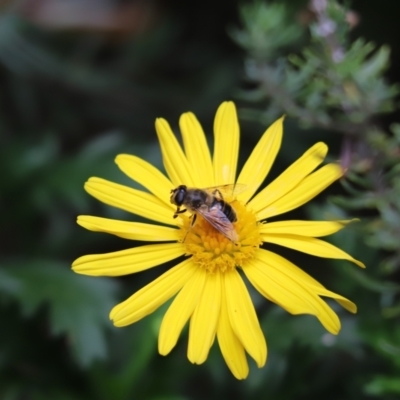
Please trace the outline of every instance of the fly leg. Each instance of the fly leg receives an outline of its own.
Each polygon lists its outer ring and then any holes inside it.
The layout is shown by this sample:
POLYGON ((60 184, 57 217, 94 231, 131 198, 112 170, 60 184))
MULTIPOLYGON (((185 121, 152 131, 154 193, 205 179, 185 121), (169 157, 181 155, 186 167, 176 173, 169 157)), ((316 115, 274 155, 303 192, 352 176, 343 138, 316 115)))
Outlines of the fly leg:
POLYGON ((212 193, 214 195, 216 195, 217 194, 222 201, 223 199, 223 198, 222 194, 219 189, 215 189, 212 193))
POLYGON ((190 227, 191 229, 194 225, 197 217, 197 215, 195 212, 192 216, 192 219, 190 227))
POLYGON ((191 218, 191 221, 189 229, 188 229, 182 242, 183 243, 184 243, 187 237, 187 236, 191 230, 195 223, 197 216, 197 214, 195 213, 193 214, 192 214, 190 218, 191 218))
POLYGON ((177 207, 177 209, 173 216, 173 218, 177 218, 178 214, 181 214, 187 211, 186 209, 182 210, 180 210, 180 207, 177 207))

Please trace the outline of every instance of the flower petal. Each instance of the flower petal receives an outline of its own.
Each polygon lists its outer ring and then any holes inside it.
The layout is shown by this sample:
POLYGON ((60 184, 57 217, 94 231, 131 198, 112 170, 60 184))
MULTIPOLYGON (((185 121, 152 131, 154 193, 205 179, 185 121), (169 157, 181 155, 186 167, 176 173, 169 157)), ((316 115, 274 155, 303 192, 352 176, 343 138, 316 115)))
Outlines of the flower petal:
POLYGON ((313 221, 291 220, 275 222, 271 222, 260 225, 260 233, 265 235, 274 234, 287 234, 314 237, 321 237, 330 235, 337 232, 342 229, 348 224, 354 221, 357 221, 357 218, 352 220, 321 221, 313 221))
POLYGON ((217 331, 217 336, 220 349, 226 363, 233 374, 238 380, 245 379, 248 375, 249 369, 244 348, 242 344, 234 332, 229 319, 228 311, 224 286, 222 288, 221 311, 217 331))
POLYGON ((113 322, 115 326, 120 327, 131 324, 150 314, 172 297, 186 284, 196 270, 196 268, 191 259, 187 259, 169 270, 158 278, 138 291, 128 299, 114 307, 110 313, 110 318, 113 322))
POLYGON ((174 184, 176 186, 183 184, 194 187, 196 182, 193 179, 193 174, 189 163, 167 121, 159 117, 156 121, 155 125, 161 148, 164 166, 171 180, 174 184))
POLYGON ((254 209, 255 212, 259 212, 268 207, 272 203, 284 196, 289 192, 297 185, 319 165, 321 164, 325 157, 328 150, 326 144, 319 142, 306 151, 299 159, 290 166, 280 175, 250 201, 249 206, 254 209))
POLYGON ((319 257, 337 259, 344 259, 350 261, 363 268, 366 266, 361 262, 355 259, 345 252, 337 247, 329 243, 319 239, 305 236, 293 235, 263 234, 262 238, 264 242, 273 243, 319 257))
POLYGON ((273 252, 262 249, 259 255, 262 259, 279 266, 283 270, 296 282, 302 286, 306 286, 310 288, 314 292, 319 295, 329 297, 334 299, 341 305, 350 312, 355 313, 357 309, 356 305, 352 302, 344 297, 337 294, 326 289, 323 285, 308 274, 304 271, 288 260, 281 256, 273 252))
POLYGON ((214 175, 211 157, 208 145, 202 127, 193 113, 189 112, 181 115, 179 122, 183 140, 186 156, 190 165, 191 171, 194 177, 193 179, 196 183, 196 187, 204 188, 214 186, 214 175))
POLYGON ((309 314, 316 315, 318 311, 315 305, 315 299, 300 283, 293 280, 280 277, 275 277, 270 271, 269 264, 266 265, 264 258, 259 254, 258 260, 252 260, 243 270, 246 276, 254 287, 265 297, 269 300, 277 304, 293 315, 304 314, 309 314))
POLYGON ((131 155, 121 154, 117 156, 115 161, 118 166, 126 175, 146 188, 153 194, 167 204, 170 205, 170 191, 174 188, 174 184, 163 174, 159 170, 149 163, 138 157, 131 155))
POLYGON ((156 197, 148 193, 134 189, 96 177, 92 177, 86 182, 84 187, 86 191, 94 197, 106 204, 122 209, 131 213, 139 215, 146 218, 170 225, 176 225, 176 221, 173 219, 174 209, 172 205, 168 206, 156 197))
POLYGON ((180 334, 184 326, 192 314, 201 296, 206 279, 206 274, 205 270, 198 268, 193 275, 177 295, 168 309, 162 321, 160 328, 158 343, 158 347, 160 355, 167 355, 173 348, 176 344, 180 334))
POLYGON ((261 294, 275 302, 292 314, 308 314, 315 315, 320 321, 323 326, 332 334, 337 334, 340 329, 340 320, 334 311, 317 295, 313 289, 295 280, 285 269, 285 265, 288 261, 279 256, 273 257, 269 257, 273 253, 261 250, 258 254, 258 259, 250 262, 248 267, 242 268, 252 284, 261 294))
POLYGON ((238 199, 245 203, 251 198, 263 182, 270 170, 274 162, 281 145, 283 132, 283 124, 284 116, 273 123, 266 131, 254 149, 244 166, 238 178, 238 183, 245 183, 248 187, 246 191, 238 196, 238 199))
POLYGON ((334 335, 338 334, 341 328, 341 324, 340 320, 338 316, 328 304, 322 299, 318 296, 316 296, 316 303, 319 307, 319 312, 316 316, 320 322, 324 327, 327 331, 334 335))
POLYGON ((262 210, 257 213, 258 220, 260 220, 288 212, 306 203, 329 186, 336 180, 343 176, 343 172, 339 164, 328 164, 308 176, 289 193, 285 196, 270 204, 262 210))
POLYGON ((216 114, 214 124, 214 134, 215 138, 214 145, 214 156, 213 161, 214 165, 215 183, 217 185, 233 184, 235 182, 239 145, 239 125, 237 117, 236 108, 233 102, 224 102, 219 107, 216 114))
POLYGON ((356 304, 346 298, 326 289, 321 285, 318 286, 320 287, 315 287, 314 289, 316 293, 320 296, 328 297, 333 299, 348 311, 352 313, 356 313, 357 312, 357 308, 356 304))
POLYGON ((92 216, 82 215, 83 216, 78 216, 77 223, 81 226, 91 231, 108 233, 127 239, 141 241, 178 241, 179 239, 178 230, 173 228, 157 225, 142 223, 110 219, 92 216))
POLYGON ((259 323, 252 301, 245 285, 237 270, 224 273, 224 286, 229 318, 232 327, 236 335, 246 350, 255 361, 259 369, 265 364, 267 355, 267 350, 265 338, 260 327, 259 323))
POLYGON ((218 272, 214 274, 207 274, 203 292, 191 318, 189 332, 188 354, 188 358, 192 363, 199 364, 203 363, 207 358, 211 346, 214 340, 217 327, 218 319, 220 314, 221 294, 221 274, 218 272))
POLYGON ((166 244, 160 244, 141 246, 130 249, 102 254, 88 255, 83 256, 75 260, 72 265, 72 269, 77 273, 94 276, 121 276, 136 273, 159 265, 183 255, 185 251, 184 245, 180 243, 168 243, 166 244))

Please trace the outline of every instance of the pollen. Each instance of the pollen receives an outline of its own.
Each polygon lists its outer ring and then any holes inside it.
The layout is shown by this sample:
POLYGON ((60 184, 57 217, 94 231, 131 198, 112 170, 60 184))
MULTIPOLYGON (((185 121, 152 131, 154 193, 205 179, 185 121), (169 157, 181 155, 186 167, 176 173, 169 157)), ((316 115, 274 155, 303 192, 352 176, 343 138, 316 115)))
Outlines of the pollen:
POLYGON ((244 263, 254 257, 256 251, 262 243, 258 225, 255 215, 240 202, 236 200, 230 203, 236 212, 237 216, 237 221, 232 224, 238 236, 238 241, 234 243, 216 229, 199 214, 193 226, 191 226, 193 216, 185 215, 181 216, 182 221, 181 232, 181 240, 184 244, 186 248, 186 255, 191 255, 194 263, 212 273, 218 270, 222 272, 228 271, 238 267, 242 267, 244 263))

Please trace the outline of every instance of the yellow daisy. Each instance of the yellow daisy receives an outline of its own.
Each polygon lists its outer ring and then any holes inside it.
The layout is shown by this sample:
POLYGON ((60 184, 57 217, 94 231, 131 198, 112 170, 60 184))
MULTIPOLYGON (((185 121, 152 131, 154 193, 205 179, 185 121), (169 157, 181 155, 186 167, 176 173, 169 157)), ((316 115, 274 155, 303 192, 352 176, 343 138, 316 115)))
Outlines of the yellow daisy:
POLYGON ((150 314, 175 295, 161 323, 158 346, 160 354, 166 355, 173 349, 185 324, 189 321, 188 359, 194 364, 204 363, 216 336, 223 356, 230 370, 237 379, 245 379, 249 372, 246 351, 260 368, 266 363, 267 347, 252 301, 239 271, 243 272, 250 283, 265 297, 292 314, 314 314, 326 329, 334 335, 340 331, 340 319, 321 297, 331 297, 350 312, 356 312, 356 305, 347 299, 329 290, 286 259, 261 247, 263 243, 273 243, 323 258, 346 259, 364 268, 362 263, 338 248, 317 238, 337 232, 351 221, 306 221, 296 220, 268 222, 269 218, 293 210, 307 202, 343 175, 340 166, 332 162, 316 170, 326 156, 328 146, 318 142, 265 188, 255 195, 268 173, 280 148, 283 131, 283 117, 268 127, 236 179, 239 144, 239 127, 235 105, 231 102, 224 102, 217 110, 214 125, 214 153, 211 157, 204 133, 195 116, 189 112, 182 115, 179 122, 183 141, 183 150, 166 120, 157 118, 155 125, 161 148, 163 161, 168 177, 139 157, 123 154, 117 156, 116 163, 125 174, 148 190, 138 190, 95 177, 89 179, 85 185, 86 191, 102 202, 164 225, 123 221, 90 216, 78 216, 78 224, 89 230, 109 233, 128 239, 163 243, 146 245, 106 254, 88 255, 78 258, 73 264, 73 270, 78 273, 96 276, 121 276, 145 270, 182 256, 185 259, 111 310, 110 317, 115 326, 122 327, 133 323, 150 314), (182 213, 174 220, 175 207, 170 201, 171 191, 182 184, 196 189, 235 184, 246 188, 241 193, 223 198, 236 212, 238 220, 232 224, 238 238, 235 244, 199 215, 193 226, 190 212, 182 213))

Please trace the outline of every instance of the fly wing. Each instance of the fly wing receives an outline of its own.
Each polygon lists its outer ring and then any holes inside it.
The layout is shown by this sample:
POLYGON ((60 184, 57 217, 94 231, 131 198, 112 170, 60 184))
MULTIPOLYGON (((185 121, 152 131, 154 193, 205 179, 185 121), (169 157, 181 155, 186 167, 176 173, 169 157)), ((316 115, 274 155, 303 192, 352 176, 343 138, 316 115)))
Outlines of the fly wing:
POLYGON ((221 197, 236 196, 244 191, 249 187, 245 184, 235 183, 237 184, 230 184, 224 185, 205 188, 204 190, 211 194, 215 195, 218 197, 223 196, 221 197))
POLYGON ((232 223, 226 216, 218 207, 214 207, 208 208, 207 205, 204 205, 196 210, 207 222, 208 222, 216 229, 226 237, 230 240, 235 243, 238 241, 238 236, 232 223))

